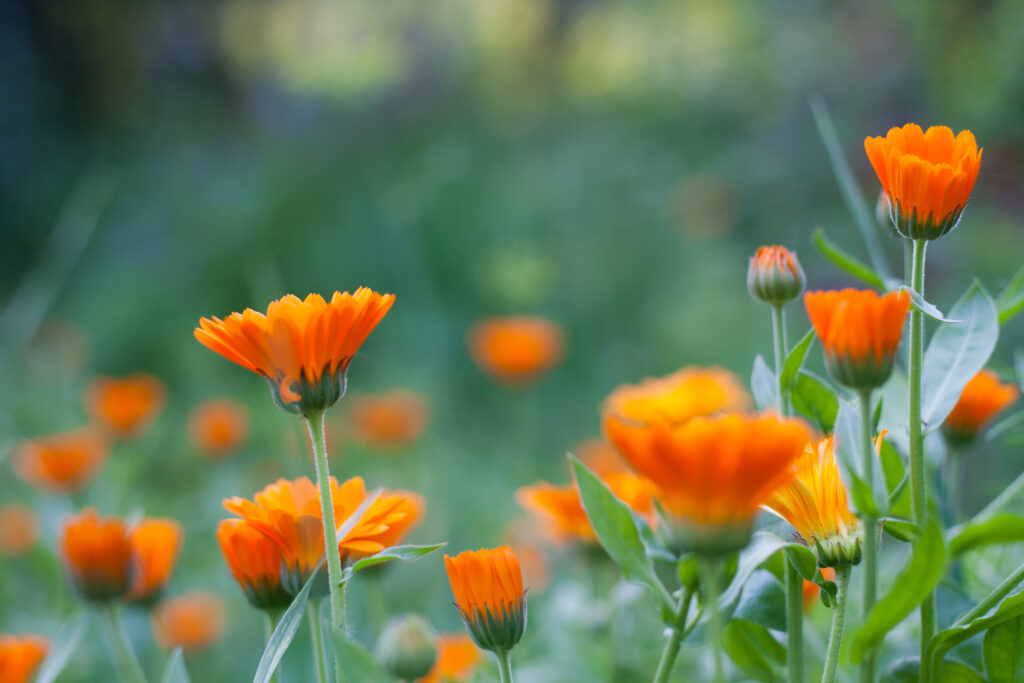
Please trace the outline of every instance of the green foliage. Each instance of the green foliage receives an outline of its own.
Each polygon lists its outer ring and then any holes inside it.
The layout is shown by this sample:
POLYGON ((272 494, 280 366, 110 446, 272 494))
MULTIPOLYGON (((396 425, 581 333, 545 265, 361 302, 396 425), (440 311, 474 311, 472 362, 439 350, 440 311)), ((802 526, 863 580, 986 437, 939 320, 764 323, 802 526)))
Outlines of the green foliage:
POLYGON ((995 301, 999 314, 999 322, 1002 326, 1024 309, 1024 266, 1022 266, 1011 279, 1004 289, 1000 292, 995 301))
POLYGON ((1024 541, 1024 517, 1005 513, 1000 513, 979 521, 973 520, 949 530, 947 536, 950 553, 955 556, 973 549, 992 544, 1008 543, 1024 541))
POLYGON ((447 542, 430 545, 402 545, 389 547, 377 554, 364 558, 345 568, 342 573, 342 581, 348 581, 353 574, 363 569, 396 560, 405 561, 415 561, 447 545, 447 542))
POLYGON ((361 683, 393 683, 394 679, 384 669, 369 650, 345 634, 342 630, 333 628, 330 624, 324 624, 331 636, 330 640, 340 670, 343 674, 343 680, 361 683))
POLYGON ((724 630, 721 646, 737 666, 750 678, 767 683, 776 683, 784 680, 784 667, 786 660, 786 650, 764 626, 741 618, 733 618, 724 630))
POLYGON ((881 290, 887 289, 886 284, 882 277, 868 266, 848 253, 826 238, 823 228, 819 226, 813 231, 812 240, 817 249, 831 262, 842 270, 871 286, 881 290))
MULTIPOLYGON (((886 667, 881 674, 879 683, 919 683, 919 657, 908 657, 895 660, 886 667)), ((953 660, 944 663, 940 672, 935 678, 936 683, 985 683, 984 677, 965 663, 953 660)))
POLYGON ((176 647, 169 656, 160 679, 161 683, 191 683, 184 663, 183 654, 181 647, 176 647))
POLYGON ((790 397, 794 410, 811 421, 820 432, 825 433, 831 432, 837 417, 839 406, 835 393, 824 380, 805 370, 799 370, 795 379, 790 397))
POLYGON ((927 649, 928 654, 932 659, 933 663, 941 662, 946 652, 970 637, 991 628, 1024 615, 1024 592, 1018 592, 1004 598, 989 610, 972 618, 972 613, 965 614, 950 627, 936 633, 929 642, 927 649))
POLYGON ((53 639, 53 645, 46 658, 36 678, 36 683, 53 683, 64 669, 88 627, 90 619, 90 610, 82 610, 77 615, 70 618, 63 624, 53 639))
POLYGON ((991 627, 985 634, 983 642, 983 658, 986 673, 990 683, 1021 683, 1024 679, 1024 616, 1019 616, 991 627))
POLYGON ((313 584, 317 579, 319 572, 325 570, 322 566, 315 570, 279 620, 262 654, 254 679, 254 683, 268 683, 271 679, 279 664, 281 659, 291 643, 300 625, 308 604, 310 590, 313 584))
POLYGON ((788 393, 792 389, 792 385, 797 376, 798 372, 803 365, 808 353, 814 342, 815 334, 812 327, 789 352, 784 362, 782 372, 779 378, 779 384, 783 393, 788 393))
POLYGON ((770 368, 762 356, 758 354, 755 358, 751 378, 751 390, 758 410, 765 410, 776 407, 778 399, 777 386, 775 373, 770 368))

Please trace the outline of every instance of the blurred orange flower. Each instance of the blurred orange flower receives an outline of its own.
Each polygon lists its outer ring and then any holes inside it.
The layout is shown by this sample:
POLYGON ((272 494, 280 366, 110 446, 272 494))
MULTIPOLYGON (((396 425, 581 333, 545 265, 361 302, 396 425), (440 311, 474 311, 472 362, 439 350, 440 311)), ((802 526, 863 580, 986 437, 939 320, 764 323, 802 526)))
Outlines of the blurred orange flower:
POLYGON ((132 550, 128 532, 123 520, 117 517, 100 518, 95 508, 86 508, 80 515, 67 518, 64 522, 60 542, 61 554, 73 584, 83 597, 91 601, 104 602, 121 597, 128 589, 131 581, 132 563, 132 550))
POLYGON ((226 626, 227 612, 223 602, 216 596, 201 592, 194 592, 163 601, 153 610, 152 623, 155 638, 162 647, 170 649, 180 646, 185 654, 197 652, 217 642, 222 636, 226 626))
POLYGON ((155 598, 168 582, 178 557, 184 534, 182 527, 174 520, 163 518, 145 518, 132 528, 129 534, 133 557, 132 584, 125 599, 134 602, 148 602, 155 598))
POLYGON ((108 446, 101 434, 95 429, 88 427, 23 442, 13 455, 13 467, 19 477, 36 487, 56 493, 69 493, 85 486, 101 468, 107 456, 108 446))
POLYGON ((891 128, 885 137, 867 137, 864 144, 868 158, 889 200, 891 220, 897 232, 906 238, 931 240, 946 234, 956 226, 969 199, 980 170, 982 154, 972 133, 966 129, 955 135, 947 126, 933 126, 924 132, 920 126, 911 123, 899 128, 891 128))
POLYGON ((303 300, 291 294, 269 304, 266 315, 250 309, 232 314, 225 319, 203 317, 194 333, 199 342, 231 361, 261 375, 268 380, 275 400, 279 406, 290 412, 306 414, 322 410, 332 405, 344 395, 347 367, 360 346, 393 305, 394 295, 381 294, 361 286, 354 294, 335 292, 329 303, 317 294, 310 294, 303 300))
POLYGON ((468 681, 481 658, 481 653, 468 635, 464 634, 441 634, 438 639, 438 655, 432 670, 425 678, 419 679, 420 683, 443 683, 468 681))
POLYGON ((750 398, 737 377, 730 372, 721 368, 685 367, 662 378, 648 378, 635 385, 621 385, 606 399, 602 411, 606 429, 608 420, 627 421, 631 423, 647 423, 658 421, 678 424, 699 416, 708 416, 723 412, 743 411, 749 406, 750 398))
POLYGON ((381 448, 399 448, 411 445, 425 430, 429 414, 429 406, 423 397, 410 390, 400 389, 382 394, 353 397, 349 400, 347 408, 348 430, 355 440, 366 446, 381 448))
POLYGON ((112 434, 121 438, 134 436, 143 431, 162 410, 165 399, 165 386, 157 377, 143 373, 137 373, 126 377, 99 377, 93 381, 86 393, 85 400, 86 409, 89 415, 112 434))
MULTIPOLYGON (((814 604, 820 594, 820 589, 818 585, 812 581, 803 580, 803 607, 805 611, 810 609, 814 604)), ((824 579, 828 581, 835 581, 835 571, 831 568, 825 567, 820 570, 824 579)))
POLYGON ((564 333, 558 325, 546 319, 524 315, 486 318, 474 325, 468 335, 468 347, 474 362, 485 372, 499 380, 512 385, 526 385, 541 377, 561 360, 565 344, 564 333))
POLYGON ((508 651, 521 639, 526 626, 526 606, 520 566, 517 557, 509 546, 498 548, 463 552, 454 557, 445 555, 445 565, 457 607, 472 639, 482 649, 493 651, 508 651))
POLYGON ((987 422, 1017 399, 1020 392, 1014 384, 1001 382, 997 374, 984 368, 968 382, 963 390, 957 403, 942 425, 943 433, 954 443, 964 443, 973 439, 987 422))
POLYGON ((212 399, 199 404, 191 413, 188 426, 190 439, 201 453, 216 458, 228 455, 236 451, 244 442, 248 434, 249 425, 248 414, 244 405, 231 399, 212 399))
POLYGON ((592 438, 584 441, 577 445, 573 451, 577 458, 592 471, 600 477, 616 472, 622 472, 627 470, 627 465, 614 447, 604 438, 592 438))
POLYGON ((41 636, 24 634, 16 636, 7 634, 0 634, 0 680, 4 683, 27 683, 31 680, 36 669, 44 659, 49 649, 49 640, 41 636))
POLYGON ((541 592, 547 587, 550 577, 550 563, 546 550, 550 535, 546 529, 541 528, 540 522, 534 517, 525 518, 517 517, 510 522, 503 535, 504 542, 511 547, 519 560, 524 581, 534 595, 541 592))
POLYGON ((282 584, 282 555, 278 546, 256 527, 244 520, 231 519, 221 521, 217 530, 217 538, 223 555, 233 576, 252 605, 258 608, 273 611, 285 609, 293 600, 282 584))
POLYGON ((31 508, 17 504, 9 504, 0 507, 0 554, 11 556, 19 556, 29 551, 36 542, 38 535, 38 521, 35 513, 31 508))

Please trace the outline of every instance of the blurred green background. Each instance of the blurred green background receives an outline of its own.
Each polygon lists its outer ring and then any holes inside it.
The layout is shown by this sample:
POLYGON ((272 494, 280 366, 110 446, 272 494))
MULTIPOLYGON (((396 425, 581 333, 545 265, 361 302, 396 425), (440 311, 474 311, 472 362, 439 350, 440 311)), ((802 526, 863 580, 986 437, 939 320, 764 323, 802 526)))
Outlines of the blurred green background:
MULTIPOLYGON (((194 681, 247 680, 258 661, 262 628, 224 568, 213 534, 223 496, 249 495, 279 475, 311 474, 300 421, 275 409, 261 380, 202 348, 190 334, 199 317, 264 306, 281 295, 371 287, 397 294, 397 303, 351 365, 350 393, 410 387, 430 400, 428 433, 404 453, 384 458, 347 443, 335 459, 337 476, 364 475, 371 486, 408 487, 426 496, 428 512, 413 541, 450 541, 449 552, 498 544, 520 511, 512 491, 537 480, 568 481, 564 452, 599 432, 598 405, 615 386, 691 364, 719 364, 748 377, 754 354, 770 352, 769 315, 745 293, 746 260, 760 244, 780 243, 798 251, 813 289, 856 284, 827 264, 809 243, 813 227, 823 225, 831 239, 863 258, 863 246, 835 182, 807 102, 818 94, 832 112, 845 151, 872 205, 878 188, 863 153, 862 139, 909 121, 971 129, 985 150, 981 176, 961 227, 929 249, 928 298, 946 311, 975 276, 997 293, 1020 265, 1024 246, 1024 127, 1024 6, 1017 0, 973 0, 959 3, 712 0, 607 2, 580 0, 221 0, 209 2, 11 0, 0 7, 0 305, 3 393, 0 397, 0 460, 21 440, 82 424, 81 392, 93 375, 150 371, 168 384, 168 408, 142 440, 119 446, 83 500, 110 514, 146 513, 176 517, 186 526, 185 548, 168 593, 200 588, 224 595, 232 611, 224 642, 187 662, 194 681), (543 314, 565 327, 565 361, 536 386, 512 391, 485 378, 465 353, 465 331, 481 316, 508 313, 543 314), (224 395, 246 400, 255 426, 243 454, 223 463, 202 460, 185 439, 185 416, 200 399, 224 395), (134 465, 142 472, 131 486, 122 485, 134 465)), ((30 490, 2 463, 1 499, 31 503, 44 514, 43 546, 28 558, 0 559, 0 631, 54 632, 73 604, 51 554, 60 517, 73 504, 30 490)), ((526 680, 572 681, 575 665, 602 666, 593 638, 580 557, 556 557, 551 588, 532 599, 530 632, 520 654, 526 680)), ((383 575, 389 609, 425 611, 442 631, 460 629, 439 555, 383 575)), ((987 447, 983 468, 968 469, 968 510, 978 508, 1023 465, 1018 442, 987 447)), ((90 632, 63 680, 97 680, 109 666, 102 638, 90 632)), ((155 674, 162 658, 140 613, 129 624, 147 669, 155 674)), ((1024 333, 1020 320, 1003 329, 993 365, 1006 370, 1024 333)), ((642 598, 630 610, 651 648, 659 646, 653 607, 642 598)), ((350 605, 365 643, 373 638, 358 584, 350 605)), ((295 680, 303 680, 305 637, 284 659, 295 680)), ((895 272, 901 272, 901 244, 880 232, 895 272)), ((792 306, 791 336, 808 326, 799 306, 792 306)), ((630 655, 644 671, 650 654, 634 644, 630 655)))

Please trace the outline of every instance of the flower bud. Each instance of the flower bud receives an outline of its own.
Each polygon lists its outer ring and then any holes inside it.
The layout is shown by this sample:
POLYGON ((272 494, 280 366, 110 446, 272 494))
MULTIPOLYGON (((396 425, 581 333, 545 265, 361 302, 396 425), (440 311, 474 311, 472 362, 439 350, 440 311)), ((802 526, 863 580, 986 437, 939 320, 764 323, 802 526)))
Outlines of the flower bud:
POLYGON ((806 277, 794 253, 781 246, 761 246, 750 260, 747 278, 748 290, 755 299, 774 305, 781 305, 798 297, 805 289, 806 277))
POLYGON ((437 634, 426 619, 416 614, 407 614, 390 621, 379 638, 375 650, 377 658, 391 675, 402 680, 413 680, 425 677, 432 669, 437 657, 437 634))

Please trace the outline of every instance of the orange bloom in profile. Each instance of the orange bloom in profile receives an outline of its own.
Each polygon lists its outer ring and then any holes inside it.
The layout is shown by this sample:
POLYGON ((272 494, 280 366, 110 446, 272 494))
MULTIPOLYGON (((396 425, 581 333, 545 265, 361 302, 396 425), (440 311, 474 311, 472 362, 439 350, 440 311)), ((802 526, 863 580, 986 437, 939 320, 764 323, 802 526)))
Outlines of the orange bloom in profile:
MULTIPOLYGON (((820 587, 812 581, 803 580, 803 607, 805 611, 811 608, 820 595, 820 587)), ((835 571, 831 568, 825 567, 820 570, 824 579, 828 581, 835 581, 835 571)))
POLYGON ((889 377, 902 335, 904 321, 910 307, 910 297, 906 291, 890 292, 882 296, 870 290, 845 289, 840 291, 820 291, 807 293, 804 298, 807 312, 816 333, 822 344, 830 373, 838 383, 857 389, 870 389, 880 387, 889 377))
POLYGON ((754 298, 769 304, 780 305, 797 298, 803 291, 806 283, 806 277, 794 253, 780 245, 760 246, 749 262, 747 280, 748 291, 754 298))
POLYGON ((414 442, 425 430, 429 414, 429 406, 423 397, 410 390, 401 389, 377 395, 353 397, 348 403, 347 414, 349 431, 355 440, 366 446, 381 448, 399 448, 407 446, 414 442))
POLYGON ((153 611, 152 622, 155 639, 163 647, 170 650, 180 646, 185 654, 199 651, 218 641, 223 634, 226 625, 227 611, 222 601, 216 596, 201 592, 193 592, 185 595, 161 602, 153 611))
POLYGON ((244 405, 231 399, 214 399, 203 402, 194 409, 189 418, 188 428, 191 441, 201 453, 213 457, 223 457, 236 451, 244 442, 248 434, 249 424, 247 411, 244 405))
POLYGON ((90 428, 84 428, 23 442, 13 455, 13 468, 20 478, 38 488, 57 493, 67 493, 81 489, 92 479, 102 466, 107 456, 108 446, 105 440, 97 430, 90 428))
POLYGON ((526 385, 539 378, 555 366, 562 359, 565 343, 565 335, 559 326, 546 319, 526 315, 485 318, 473 326, 468 335, 468 347, 474 362, 486 373, 503 382, 514 385, 526 385))
POLYGON ((453 681, 460 682, 469 680, 481 658, 480 651, 467 634, 441 634, 438 639, 438 655, 432 670, 425 678, 419 679, 420 683, 448 683, 453 681))
POLYGON ((917 124, 908 124, 900 128, 891 128, 885 137, 866 137, 865 142, 866 153, 889 201, 891 219, 897 232, 906 238, 932 240, 946 234, 956 226, 969 199, 979 173, 982 155, 972 132, 965 130, 956 135, 947 126, 933 126, 924 131, 917 124))
POLYGON ((285 609, 293 600, 282 584, 282 554, 278 546, 256 527, 244 520, 231 519, 222 521, 218 524, 217 537, 223 555, 233 576, 252 605, 258 608, 273 611, 285 609))
POLYGON ((680 424, 698 416, 708 416, 724 412, 744 411, 749 405, 751 399, 737 377, 730 372, 721 368, 685 367, 662 378, 648 378, 635 385, 624 385, 617 388, 606 400, 602 410, 604 422, 616 420, 639 424, 645 424, 657 421, 673 424, 680 424))
POLYGON ((975 437, 984 425, 1005 408, 1018 399, 1019 391, 1014 384, 1001 382, 997 374, 984 368, 966 384, 957 403, 945 420, 942 426, 943 432, 949 439, 957 443, 966 443, 975 437))
POLYGON ((132 549, 127 528, 119 517, 100 518, 95 508, 86 508, 79 516, 65 519, 59 545, 64 562, 74 586, 86 599, 97 602, 103 602, 118 598, 125 594, 130 585, 132 577, 132 549))
MULTIPOLYGON (((235 497, 224 500, 224 508, 245 520, 272 540, 281 551, 286 576, 283 583, 293 593, 300 589, 324 559, 325 547, 319 495, 316 485, 304 476, 294 481, 281 479, 256 494, 253 501, 235 497)), ((416 494, 401 492, 383 492, 365 512, 358 523, 339 541, 338 547, 343 565, 377 553, 399 542, 402 537, 421 517, 423 506, 422 500, 416 494)), ((362 503, 367 495, 363 478, 355 477, 340 484, 332 476, 330 482, 335 519, 339 527, 362 503)))
POLYGON ((18 504, 10 504, 0 507, 0 554, 11 556, 17 556, 22 555, 32 548, 38 538, 38 523, 36 515, 32 509, 18 504))
POLYGON ((520 566, 517 557, 509 546, 499 548, 463 552, 453 558, 445 554, 445 565, 457 607, 471 637, 480 648, 496 652, 509 651, 521 638, 526 626, 526 606, 520 566))
POLYGON ((126 596, 127 600, 135 602, 145 602, 153 600, 167 583, 177 560, 184 534, 182 527, 174 520, 162 518, 145 518, 132 528, 129 535, 133 557, 132 584, 126 596))
POLYGON ((94 380, 86 392, 85 402, 87 411, 92 418, 116 436, 124 438, 136 435, 152 422, 161 411, 165 400, 165 388, 163 383, 154 376, 143 373, 137 373, 126 377, 100 377, 94 380))
POLYGON ((4 683, 28 683, 32 678, 35 671, 45 657, 49 649, 49 640, 41 636, 24 634, 17 636, 6 634, 0 634, 0 680, 4 683))
POLYGON ((358 349, 393 305, 394 295, 380 294, 362 286, 354 294, 335 292, 329 303, 318 294, 310 294, 303 300, 291 294, 269 304, 266 315, 250 309, 223 318, 202 318, 194 333, 199 342, 228 359, 267 378, 277 405, 290 412, 306 414, 322 410, 332 405, 344 395, 347 368, 358 349))

